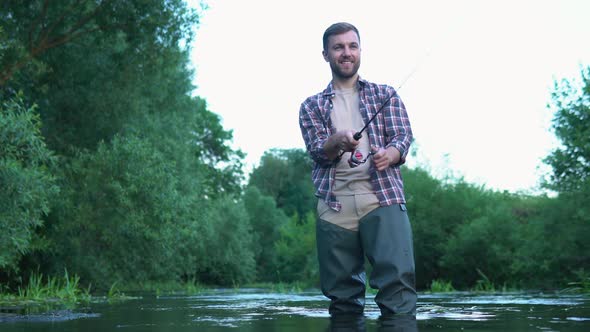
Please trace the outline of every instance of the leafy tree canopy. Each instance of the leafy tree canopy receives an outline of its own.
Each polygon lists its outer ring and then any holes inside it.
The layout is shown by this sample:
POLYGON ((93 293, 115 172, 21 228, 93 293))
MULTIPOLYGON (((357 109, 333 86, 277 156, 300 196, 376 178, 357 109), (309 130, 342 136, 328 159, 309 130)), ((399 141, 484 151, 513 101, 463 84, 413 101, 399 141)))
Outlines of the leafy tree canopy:
POLYGON ((306 152, 302 149, 271 149, 262 156, 260 164, 250 175, 249 185, 255 185, 265 195, 272 197, 276 201, 277 207, 282 209, 289 216, 296 214, 302 219, 311 210, 315 210, 316 199, 314 195, 314 188, 311 179, 311 172, 312 166, 311 161, 306 152))
POLYGON ((547 185, 552 189, 561 192, 577 191, 588 185, 590 181, 590 66, 581 71, 581 81, 565 80, 556 83, 552 95, 552 104, 555 114, 553 121, 553 129, 562 146, 554 150, 545 160, 553 169, 551 177, 551 183, 547 185))

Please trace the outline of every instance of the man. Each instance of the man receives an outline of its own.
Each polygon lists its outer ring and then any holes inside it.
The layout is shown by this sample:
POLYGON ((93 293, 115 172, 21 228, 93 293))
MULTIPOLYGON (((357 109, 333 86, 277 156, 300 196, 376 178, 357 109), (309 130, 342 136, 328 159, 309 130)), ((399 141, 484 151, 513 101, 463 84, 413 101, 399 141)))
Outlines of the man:
POLYGON ((412 233, 406 209, 400 166, 404 163, 412 140, 412 132, 404 104, 392 87, 371 83, 359 77, 358 72, 361 61, 360 37, 357 28, 348 23, 336 23, 327 28, 323 36, 323 58, 329 63, 332 73, 332 80, 324 91, 308 98, 301 105, 299 117, 300 126, 307 150, 314 162, 312 177, 318 199, 318 218, 316 231, 322 293, 332 300, 329 309, 332 317, 346 315, 363 315, 365 300, 365 275, 364 264, 365 254, 372 267, 370 286, 378 290, 375 300, 381 311, 382 318, 400 314, 415 315, 417 297, 415 289, 415 274, 412 233), (367 125, 360 139, 354 135, 367 125), (356 158, 347 163, 353 151, 356 158))

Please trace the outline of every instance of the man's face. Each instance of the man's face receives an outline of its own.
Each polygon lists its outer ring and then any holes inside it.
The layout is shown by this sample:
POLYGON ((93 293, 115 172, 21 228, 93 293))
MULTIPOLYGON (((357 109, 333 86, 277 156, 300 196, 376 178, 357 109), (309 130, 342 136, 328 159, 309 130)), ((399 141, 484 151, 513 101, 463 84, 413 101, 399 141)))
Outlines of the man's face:
POLYGON ((341 34, 329 36, 327 50, 322 51, 324 58, 330 65, 334 78, 347 79, 355 76, 360 66, 360 43, 357 34, 352 30, 341 34))

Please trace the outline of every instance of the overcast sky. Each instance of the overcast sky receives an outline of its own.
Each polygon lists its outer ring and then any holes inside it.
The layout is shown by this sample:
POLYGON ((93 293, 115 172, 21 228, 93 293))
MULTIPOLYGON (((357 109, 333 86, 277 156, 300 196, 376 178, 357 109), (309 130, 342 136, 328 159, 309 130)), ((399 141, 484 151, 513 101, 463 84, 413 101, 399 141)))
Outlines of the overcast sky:
POLYGON ((322 58, 322 34, 330 24, 340 21, 352 22, 360 30, 362 62, 359 73, 365 79, 398 87, 404 82, 399 93, 407 108, 414 132, 416 157, 409 158, 408 165, 428 167, 439 178, 449 174, 465 177, 467 181, 498 190, 534 192, 543 173, 549 170, 541 161, 558 143, 550 129, 552 113, 547 107, 554 80, 563 78, 578 79, 582 66, 590 66, 590 1, 579 0, 545 1, 386 1, 308 0, 288 1, 256 0, 208 0, 209 8, 203 12, 193 48, 192 62, 196 70, 196 94, 207 100, 209 110, 221 115, 223 127, 234 132, 234 146, 246 152, 247 173, 258 163, 263 153, 272 148, 305 148, 298 125, 299 106, 305 98, 324 89, 331 78, 329 66, 322 58))

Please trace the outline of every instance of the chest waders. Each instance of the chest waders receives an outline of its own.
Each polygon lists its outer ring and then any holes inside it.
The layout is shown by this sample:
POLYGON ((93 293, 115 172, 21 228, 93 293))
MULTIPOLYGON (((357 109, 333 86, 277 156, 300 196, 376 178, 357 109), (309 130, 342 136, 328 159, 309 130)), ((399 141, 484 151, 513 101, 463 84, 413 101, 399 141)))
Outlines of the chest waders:
MULTIPOLYGON (((380 206, 359 219, 358 231, 348 229, 318 218, 316 233, 321 286, 323 294, 331 300, 329 311, 333 318, 341 316, 362 316, 365 305, 366 275, 364 263, 366 257, 372 268, 368 284, 379 291, 374 299, 381 311, 381 317, 404 314, 414 317, 416 308, 417 296, 415 288, 415 272, 412 233, 405 204, 396 204, 388 206, 380 206)), ((352 151, 348 163, 352 169, 366 162, 375 153, 372 148, 370 152, 365 158, 359 150, 352 151)), ((362 137, 362 133, 384 108, 389 104, 396 93, 393 93, 353 137, 358 141, 362 137)), ((335 161, 339 161, 344 153, 343 151, 335 161)))
POLYGON ((331 300, 329 312, 332 316, 347 315, 362 315, 364 311, 366 284, 366 276, 364 264, 366 256, 372 267, 368 285, 378 290, 375 301, 380 309, 382 318, 399 314, 415 315, 417 296, 415 288, 415 268, 411 227, 404 203, 377 208, 360 219, 358 231, 349 230, 323 220, 319 219, 316 228, 317 245, 322 293, 331 300))

